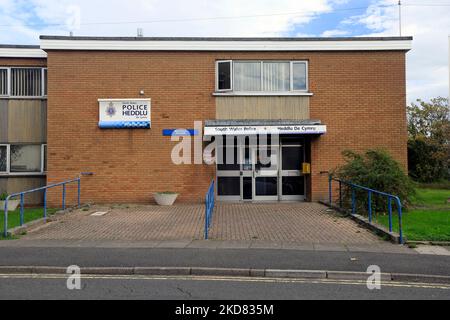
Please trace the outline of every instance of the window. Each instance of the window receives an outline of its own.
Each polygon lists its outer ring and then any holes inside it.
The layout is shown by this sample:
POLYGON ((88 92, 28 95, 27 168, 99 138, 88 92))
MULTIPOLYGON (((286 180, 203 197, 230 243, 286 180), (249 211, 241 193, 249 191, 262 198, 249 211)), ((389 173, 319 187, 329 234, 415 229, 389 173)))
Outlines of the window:
POLYGON ((263 62, 263 91, 270 92, 290 91, 290 62, 263 62))
POLYGON ((0 96, 21 97, 41 97, 47 95, 47 68, 24 68, 14 67, 12 68, 0 68, 0 96))
POLYGON ((8 146, 6 145, 0 145, 0 173, 3 173, 8 172, 8 168, 7 166, 8 160, 7 162, 8 157, 8 153, 7 155, 8 150, 8 146))
POLYGON ((7 96, 8 94, 8 69, 4 68, 0 68, 0 96, 7 96))
POLYGON ((307 90, 307 66, 306 62, 293 62, 292 64, 293 76, 293 80, 292 82, 294 91, 302 90, 305 91, 307 90))
POLYGON ((261 64, 258 62, 234 62, 233 66, 234 76, 234 91, 261 91, 261 64))
POLYGON ((252 92, 308 92, 308 65, 306 61, 217 61, 217 91, 252 92))
POLYGON ((217 83, 216 87, 217 91, 228 91, 232 89, 232 76, 231 78, 232 72, 232 62, 230 61, 218 61, 217 64, 217 72, 216 70, 217 76, 217 83))
POLYGON ((40 173, 44 173, 47 167, 46 164, 47 159, 46 152, 46 145, 0 145, 0 173, 7 174, 19 174, 40 173))
POLYGON ((47 96, 48 90, 47 91, 48 75, 48 69, 43 69, 43 75, 42 79, 43 77, 42 83, 43 81, 43 96, 47 96))

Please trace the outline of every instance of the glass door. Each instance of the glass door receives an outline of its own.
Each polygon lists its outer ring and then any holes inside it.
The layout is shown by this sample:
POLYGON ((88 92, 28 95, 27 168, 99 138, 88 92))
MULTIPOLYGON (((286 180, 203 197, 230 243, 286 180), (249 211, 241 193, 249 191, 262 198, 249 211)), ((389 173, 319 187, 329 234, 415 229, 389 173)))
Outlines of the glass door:
POLYGON ((281 182, 279 191, 281 200, 288 201, 294 201, 305 200, 305 177, 302 172, 302 165, 305 160, 305 154, 304 143, 287 142, 282 144, 281 151, 281 165, 280 176, 281 182))
POLYGON ((241 201, 241 168, 239 160, 241 156, 240 147, 236 140, 232 142, 228 141, 223 145, 218 146, 216 151, 217 163, 217 199, 223 201, 241 201))
POLYGON ((279 201, 278 190, 278 183, 279 177, 278 178, 279 146, 261 146, 253 148, 253 152, 255 161, 254 178, 254 201, 279 201))

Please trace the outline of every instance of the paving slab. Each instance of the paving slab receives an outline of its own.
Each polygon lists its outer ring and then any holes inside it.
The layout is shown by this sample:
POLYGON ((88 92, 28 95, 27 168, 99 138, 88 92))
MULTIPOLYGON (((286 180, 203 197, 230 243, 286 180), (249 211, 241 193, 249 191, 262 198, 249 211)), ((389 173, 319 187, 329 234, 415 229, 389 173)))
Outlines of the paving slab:
POLYGON ((246 249, 250 248, 330 251, 354 251, 383 252, 405 252, 392 244, 384 241, 350 219, 341 217, 325 206, 317 203, 218 203, 215 209, 209 242, 203 242, 204 224, 204 204, 183 204, 167 207, 148 205, 112 206, 93 206, 89 212, 78 210, 55 218, 53 222, 29 232, 19 240, 29 244, 57 242, 61 246, 125 247, 174 248, 201 248, 246 249), (106 215, 98 217, 89 216, 94 211, 109 211, 106 215))
POLYGON ((436 246, 420 245, 414 250, 421 254, 432 255, 450 256, 450 250, 449 250, 445 247, 436 246))

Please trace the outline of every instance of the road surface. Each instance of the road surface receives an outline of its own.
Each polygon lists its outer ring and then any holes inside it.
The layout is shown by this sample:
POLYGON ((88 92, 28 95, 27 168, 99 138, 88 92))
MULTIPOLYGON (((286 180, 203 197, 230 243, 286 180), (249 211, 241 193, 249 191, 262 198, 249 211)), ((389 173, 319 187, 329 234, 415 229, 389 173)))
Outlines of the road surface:
POLYGON ((389 299, 393 300, 414 299, 450 299, 450 285, 432 285, 400 283, 394 283, 382 284, 381 290, 370 291, 364 282, 350 281, 250 278, 204 277, 171 277, 121 276, 87 276, 81 279, 81 290, 67 290, 67 277, 63 275, 42 275, 38 276, 22 275, 2 275, 0 279, 0 299, 133 299, 203 300, 215 299, 228 300, 242 300, 249 299, 253 300, 328 299, 389 299))

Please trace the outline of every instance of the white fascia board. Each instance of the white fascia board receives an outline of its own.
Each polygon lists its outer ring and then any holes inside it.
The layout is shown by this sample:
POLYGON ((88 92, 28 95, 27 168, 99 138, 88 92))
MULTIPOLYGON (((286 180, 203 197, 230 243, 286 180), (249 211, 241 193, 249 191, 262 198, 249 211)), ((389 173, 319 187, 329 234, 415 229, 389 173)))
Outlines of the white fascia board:
POLYGON ((152 41, 146 41, 142 40, 136 41, 110 40, 67 40, 41 39, 41 49, 46 50, 86 50, 127 51, 368 51, 385 50, 383 51, 402 50, 408 50, 412 49, 412 40, 407 40, 360 41, 355 40, 351 41, 160 41, 156 40, 152 41))
POLYGON ((47 54, 44 50, 39 49, 15 48, 0 48, 0 58, 47 58, 47 54))

